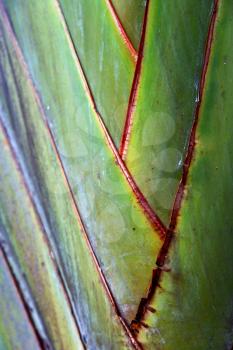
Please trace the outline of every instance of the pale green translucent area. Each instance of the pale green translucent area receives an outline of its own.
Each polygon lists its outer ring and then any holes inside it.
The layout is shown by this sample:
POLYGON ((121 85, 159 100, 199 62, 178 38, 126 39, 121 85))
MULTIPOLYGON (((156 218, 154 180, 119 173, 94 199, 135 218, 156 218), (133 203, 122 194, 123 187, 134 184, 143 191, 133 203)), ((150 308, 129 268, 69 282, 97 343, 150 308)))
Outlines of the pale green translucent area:
POLYGON ((29 350, 39 350, 40 348, 35 334, 25 310, 17 290, 13 279, 10 271, 7 265, 4 256, 0 250, 0 296, 1 294, 0 303, 0 350, 23 350, 21 349, 29 350))
POLYGON ((161 0, 155 1, 150 1, 143 62, 133 117, 133 123, 126 155, 126 163, 139 186, 151 205, 164 222, 168 224, 172 206, 182 172, 182 167, 187 148, 188 141, 198 99, 198 88, 203 60, 204 52, 213 0, 189 0, 168 1, 161 0))
MULTIPOLYGON (((146 294, 152 271, 155 265, 155 260, 162 243, 157 231, 152 228, 114 158, 112 152, 107 144, 88 99, 60 21, 59 12, 53 1, 31 5, 20 2, 10 4, 8 0, 9 11, 18 39, 26 58, 33 79, 41 97, 66 172, 90 240, 103 272, 124 317, 129 321, 135 316, 141 297, 146 294), (19 20, 27 16, 27 21, 19 20)), ((45 212, 52 238, 55 242, 68 286, 72 294, 76 307, 82 335, 91 344, 103 344, 107 347, 114 337, 116 346, 126 346, 127 340, 114 311, 99 280, 99 276, 93 265, 93 261, 84 236, 78 225, 76 212, 69 192, 63 181, 62 171, 51 145, 51 139, 33 99, 33 91, 26 79, 13 38, 9 35, 6 41, 19 91, 15 91, 15 82, 7 58, 3 63, 9 78, 4 83, 10 91, 11 101, 6 98, 2 103, 4 118, 8 120, 21 149, 32 181, 45 212)))
POLYGON ((233 338, 232 329, 233 299, 233 208, 232 200, 233 190, 232 174, 233 170, 232 158, 233 154, 232 132, 233 128, 232 118, 233 104, 232 94, 233 86, 232 74, 233 56, 232 40, 233 34, 233 3, 226 0, 220 1, 212 50, 207 73, 206 82, 199 118, 199 123, 196 137, 197 143, 193 161, 189 173, 186 196, 183 202, 174 239, 170 249, 166 264, 172 271, 163 273, 159 288, 151 304, 156 310, 155 314, 146 314, 144 321, 151 327, 147 330, 142 329, 139 338, 145 349, 178 350, 213 350, 232 349, 233 338))
POLYGON ((135 68, 135 63, 112 17, 105 0, 61 0, 60 2, 70 32, 79 57, 97 105, 97 107, 117 147, 120 141, 124 125, 128 101, 135 68))
POLYGON ((138 49, 141 36, 141 32, 143 21, 144 14, 145 10, 146 0, 112 0, 112 2, 117 13, 123 26, 131 41, 136 50, 137 49, 138 49))

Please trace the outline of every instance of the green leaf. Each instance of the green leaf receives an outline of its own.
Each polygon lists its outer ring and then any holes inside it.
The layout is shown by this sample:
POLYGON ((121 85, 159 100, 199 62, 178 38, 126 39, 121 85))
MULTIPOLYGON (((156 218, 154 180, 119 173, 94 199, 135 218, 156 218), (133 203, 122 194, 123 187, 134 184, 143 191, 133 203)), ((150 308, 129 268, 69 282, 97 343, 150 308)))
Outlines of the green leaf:
POLYGON ((0 296, 1 294, 0 303, 0 349, 9 350, 23 350, 21 349, 29 350, 33 349, 38 350, 40 349, 36 335, 30 323, 28 316, 24 307, 21 301, 21 298, 18 292, 7 263, 3 254, 0 250, 0 296))
POLYGON ((182 166, 187 148, 187 142, 193 119, 198 98, 198 88, 206 38, 213 0, 177 0, 175 7, 173 1, 153 1, 149 1, 145 41, 139 56, 133 88, 127 116, 127 120, 121 146, 121 152, 129 169, 151 206, 167 225, 182 172, 182 166))
MULTIPOLYGON (((55 148, 45 123, 44 114, 36 93, 27 74, 16 44, 6 20, 2 14, 4 28, 1 38, 5 38, 0 42, 1 52, 0 61, 1 93, 0 104, 2 111, 2 117, 8 125, 8 131, 11 135, 14 143, 18 140, 25 159, 21 157, 18 149, 17 157, 21 162, 21 166, 27 169, 28 177, 25 181, 32 183, 33 188, 31 190, 32 196, 36 195, 38 206, 40 210, 40 218, 43 222, 46 229, 45 233, 49 239, 54 253, 61 269, 71 296, 80 329, 86 344, 91 347, 101 344, 107 348, 111 346, 115 348, 131 348, 127 327, 118 315, 118 310, 109 291, 105 286, 106 282, 84 231, 76 206, 69 188, 55 148), (116 340, 112 346, 112 339, 116 340)), ((16 252, 26 251, 27 244, 22 247, 16 246, 16 252)), ((44 318, 49 311, 42 308, 41 313, 44 318)), ((7 211, 13 210, 11 202, 7 198, 9 207, 7 211)), ((38 252, 39 257, 45 247, 42 246, 38 252)), ((4 186, 5 179, 2 173, 2 186, 4 186)), ((37 299, 37 294, 33 289, 33 296, 37 299)), ((16 213, 17 220, 24 220, 24 217, 18 218, 16 213)), ((33 242, 32 236, 27 238, 33 242)), ((2 163, 5 158, 3 153, 2 163)), ((34 278, 29 274, 28 278, 34 278)), ((25 264, 31 262, 26 260, 25 264)), ((11 238, 11 228, 9 234, 11 238)), ((22 244, 22 240, 17 244, 22 244)), ((50 302, 49 298, 46 302, 50 302)))
POLYGON ((134 48, 138 49, 140 41, 142 26, 145 9, 146 1, 144 0, 111 0, 111 1, 120 20, 134 47, 134 48))
MULTIPOLYGON (((103 289, 96 291, 97 296, 88 299, 88 294, 92 292, 92 284, 86 274, 87 264, 80 258, 85 255, 87 260, 90 253, 85 239, 90 239, 90 243, 100 265, 99 270, 103 272, 122 314, 129 322, 134 317, 141 297, 146 294, 148 285, 155 262, 155 258, 162 244, 160 234, 146 217, 135 194, 129 184, 129 178, 123 166, 116 162, 113 145, 109 148, 98 118, 89 101, 83 86, 77 63, 73 58, 57 7, 52 2, 45 4, 37 3, 37 22, 34 15, 35 5, 31 8, 17 5, 18 15, 12 17, 16 25, 23 25, 23 32, 18 27, 17 32, 36 83, 47 111, 39 116, 32 104, 28 96, 36 93, 32 86, 24 88, 29 84, 22 69, 25 65, 16 42, 9 30, 7 44, 11 49, 10 56, 18 70, 15 74, 19 85, 21 111, 11 113, 11 124, 21 144, 32 180, 37 183, 36 192, 42 197, 43 207, 47 209, 47 214, 51 229, 57 237, 56 242, 70 288, 76 299, 80 314, 84 313, 84 306, 78 298, 79 288, 83 288, 82 292, 89 305, 89 316, 93 307, 94 299, 98 297, 98 305, 104 311, 96 314, 96 321, 92 321, 92 317, 81 326, 95 332, 96 327, 108 326, 109 317, 104 308, 106 303, 102 298, 103 289), (72 217, 72 207, 76 206, 76 201, 85 227, 78 233, 75 215, 79 214, 76 207, 76 214, 72 217), (20 19, 21 11, 32 11, 32 17, 27 15, 29 21, 22 23, 20 19), (42 45, 53 46, 54 55, 47 56, 47 52, 42 45), (37 50, 28 51, 26 46, 36 44, 37 50), (59 179, 59 173, 66 181, 66 190, 59 179), (54 31, 52 45, 50 41, 51 36, 46 31, 54 31), (54 76, 54 71, 63 66, 59 75, 54 76), (34 26, 42 23, 43 33, 34 26), (87 231, 87 238, 78 238, 83 236, 83 230, 87 231), (58 159, 60 170, 54 160, 55 155, 58 159), (62 46, 64 50, 59 60, 59 52, 62 46), (75 90, 69 89, 69 84, 75 85, 75 90), (51 151, 51 142, 57 154, 51 151), (46 121, 46 114, 50 120, 50 126, 46 121), (74 265, 70 266, 71 253, 74 265), (46 19, 42 14, 46 7, 46 19), (17 122, 13 121, 17 112, 17 122), (84 242, 82 249, 79 241, 84 242), (60 198, 56 191, 61 191, 60 198), (66 236, 71 237, 68 243, 66 236), (76 262, 77 256, 81 264, 76 262), (40 67, 40 61, 45 68, 40 67), (30 24, 29 18, 34 19, 30 24), (34 55, 37 51, 39 58, 34 55), (99 317, 103 317, 100 323, 99 317)), ((96 271, 90 266, 90 276, 95 276, 96 271)), ((111 338, 110 330, 105 334, 111 338)), ((89 334, 84 330, 85 337, 89 334)))
MULTIPOLYGON (((70 0, 24 1, 0 0, 0 243, 10 272, 7 289, 16 283, 19 293, 11 297, 22 316, 22 325, 15 318, 7 320, 6 309, 12 294, 4 291, 0 319, 0 348, 26 347, 23 334, 17 344, 18 330, 27 325, 28 340, 43 348, 58 350, 87 349, 148 349, 181 350, 232 349, 232 296, 233 284, 231 178, 232 171, 231 118, 232 102, 231 95, 233 53, 231 46, 233 16, 232 5, 226 0, 219 1, 219 8, 213 12, 214 0, 178 0, 176 4, 168 0, 160 1, 70 0), (205 46, 210 20, 211 24, 205 51, 205 46), (131 43, 137 48, 140 39, 138 55, 131 43)), ((2 265, 0 251, 0 278, 2 265)))
POLYGON ((109 8, 106 0, 67 0, 60 0, 61 6, 64 16, 75 47, 96 102, 96 106, 102 117, 117 147, 120 141, 121 135, 124 125, 125 116, 135 67, 135 61, 134 52, 130 52, 116 24, 109 8))
POLYGON ((0 219, 3 226, 9 237, 19 263, 22 272, 26 277, 27 281, 39 310, 43 315, 43 319, 49 336, 53 343, 54 349, 83 349, 83 348, 70 307, 65 295, 65 291, 60 279, 44 235, 44 228, 39 216, 34 205, 34 201, 28 191, 29 191, 22 174, 22 170, 16 160, 15 152, 9 142, 9 138, 1 120, 0 131, 0 146, 2 150, 0 160, 0 219))
POLYGON ((233 170, 232 161, 233 150, 232 135, 232 113, 233 107, 232 92, 233 84, 232 75, 233 53, 232 45, 233 27, 233 3, 226 0, 218 1, 217 18, 213 15, 212 23, 215 23, 211 53, 209 60, 207 55, 208 67, 205 78, 205 84, 199 112, 195 139, 195 147, 182 202, 174 233, 159 283, 150 305, 155 311, 154 315, 148 311, 143 320, 150 328, 140 330, 139 339, 145 349, 157 348, 169 350, 178 349, 183 350, 190 349, 201 350, 212 349, 219 350, 232 348, 233 278, 233 256, 232 252, 233 242, 232 229, 233 225, 232 184, 232 174, 233 170))

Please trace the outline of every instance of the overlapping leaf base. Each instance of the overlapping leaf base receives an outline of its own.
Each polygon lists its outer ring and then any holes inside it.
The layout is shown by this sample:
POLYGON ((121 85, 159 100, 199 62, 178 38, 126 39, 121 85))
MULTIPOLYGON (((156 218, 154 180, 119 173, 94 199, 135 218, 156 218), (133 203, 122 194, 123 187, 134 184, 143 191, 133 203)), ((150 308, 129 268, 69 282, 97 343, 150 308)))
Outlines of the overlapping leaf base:
POLYGON ((179 0, 175 3, 168 0, 111 0, 71 0, 26 1, 0 0, 0 304, 0 350, 97 350, 122 349, 175 350, 231 350, 233 342, 233 192, 232 177, 233 169, 232 118, 233 105, 231 95, 233 80, 233 4, 227 0, 179 0))

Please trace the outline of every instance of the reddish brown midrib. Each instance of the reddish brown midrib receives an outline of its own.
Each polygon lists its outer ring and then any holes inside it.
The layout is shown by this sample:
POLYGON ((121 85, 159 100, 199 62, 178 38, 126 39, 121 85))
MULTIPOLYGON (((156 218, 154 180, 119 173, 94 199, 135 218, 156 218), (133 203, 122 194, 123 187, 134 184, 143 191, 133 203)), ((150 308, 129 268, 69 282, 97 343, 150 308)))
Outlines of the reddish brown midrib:
POLYGON ((119 153, 122 159, 124 160, 126 156, 128 144, 129 142, 132 126, 133 120, 133 114, 135 109, 135 105, 141 73, 144 49, 145 40, 147 24, 148 20, 148 16, 150 0, 147 0, 143 22, 141 38, 139 48, 138 55, 133 82, 129 99, 128 106, 124 128, 121 140, 119 149, 119 153))
POLYGON ((206 42, 203 66, 199 87, 199 92, 200 98, 196 107, 194 123, 191 130, 188 148, 185 161, 183 167, 183 173, 174 203, 169 226, 164 243, 160 251, 156 262, 157 268, 153 272, 152 280, 148 291, 147 298, 142 298, 135 320, 132 321, 131 328, 137 332, 143 322, 144 317, 147 312, 152 312, 150 309, 150 303, 155 294, 156 290, 159 286, 160 279, 163 272, 169 272, 165 267, 166 260, 176 227, 183 199, 188 177, 189 171, 194 156, 196 141, 196 134, 199 118, 199 114, 203 97, 206 79, 206 75, 211 52, 218 9, 219 0, 215 0, 206 42))
POLYGON ((133 45, 128 35, 127 34, 121 21, 111 0, 105 0, 110 12, 113 19, 118 29, 123 41, 124 42, 132 57, 134 62, 138 61, 137 60, 138 54, 133 45))

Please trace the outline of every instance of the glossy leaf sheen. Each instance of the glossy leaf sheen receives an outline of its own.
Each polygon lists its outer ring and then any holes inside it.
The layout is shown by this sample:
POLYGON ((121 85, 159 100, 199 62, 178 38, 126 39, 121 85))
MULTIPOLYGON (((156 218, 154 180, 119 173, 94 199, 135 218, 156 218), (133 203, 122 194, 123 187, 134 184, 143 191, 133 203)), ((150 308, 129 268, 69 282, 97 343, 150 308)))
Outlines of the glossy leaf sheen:
POLYGON ((219 350, 232 348, 232 323, 233 301, 232 297, 233 283, 233 257, 232 253, 233 241, 232 229, 233 225, 232 184, 232 158, 233 154, 232 131, 232 113, 233 107, 232 92, 233 84, 232 75, 233 53, 232 45, 233 27, 233 3, 224 0, 219 2, 218 14, 206 79, 205 87, 200 111, 196 137, 196 146, 193 160, 189 173, 188 181, 174 237, 166 263, 171 272, 163 272, 161 281, 151 305, 157 310, 155 314, 146 314, 144 320, 149 326, 148 330, 141 329, 139 339, 146 349, 157 348, 169 350, 177 349, 186 350, 188 345, 189 349, 200 350, 212 349, 219 350))
POLYGON ((173 1, 156 1, 150 0, 142 64, 137 93, 132 114, 132 127, 129 137, 129 143, 126 147, 125 161, 136 181, 151 205, 166 224, 168 223, 172 205, 182 172, 182 166, 187 147, 188 139, 193 120, 196 103, 198 99, 198 87, 203 59, 204 49, 213 2, 212 0, 177 0, 175 7, 173 1))

